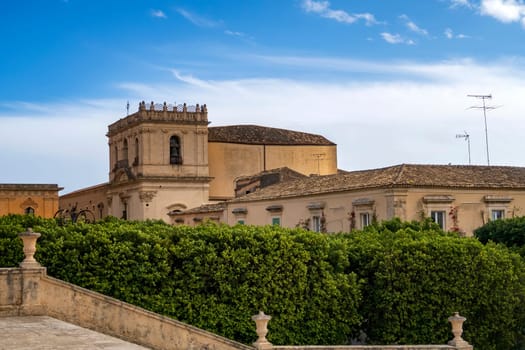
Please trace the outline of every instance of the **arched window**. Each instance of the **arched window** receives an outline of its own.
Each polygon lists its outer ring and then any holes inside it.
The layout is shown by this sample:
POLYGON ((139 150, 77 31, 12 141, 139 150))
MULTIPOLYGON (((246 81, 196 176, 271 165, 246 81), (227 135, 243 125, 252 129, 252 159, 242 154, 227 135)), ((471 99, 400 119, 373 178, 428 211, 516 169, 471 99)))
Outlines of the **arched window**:
POLYGON ((180 138, 179 137, 174 135, 175 136, 171 136, 170 141, 170 164, 182 164, 182 156, 181 151, 180 138))
POLYGON ((139 163, 139 141, 137 137, 135 140, 135 156, 134 160, 133 165, 138 165, 139 163))
POLYGON ((30 207, 26 207, 28 208, 25 208, 24 213, 27 215, 34 215, 35 211, 34 208, 30 207))
POLYGON ((128 160, 128 143, 127 139, 124 139, 123 144, 123 148, 122 152, 123 156, 123 160, 128 160))

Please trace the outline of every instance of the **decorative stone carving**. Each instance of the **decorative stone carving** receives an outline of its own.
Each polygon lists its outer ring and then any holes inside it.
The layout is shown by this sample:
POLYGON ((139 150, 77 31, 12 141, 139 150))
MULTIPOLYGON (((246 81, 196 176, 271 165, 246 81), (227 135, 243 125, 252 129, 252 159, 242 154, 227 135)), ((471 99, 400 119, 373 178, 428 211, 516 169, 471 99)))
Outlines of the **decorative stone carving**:
POLYGON ((121 199, 122 203, 127 203, 127 202, 131 196, 128 193, 122 192, 120 193, 119 194, 119 198, 121 199))
POLYGON ((157 192, 158 191, 142 191, 140 192, 139 193, 139 198, 141 202, 145 202, 147 203, 151 202, 154 197, 156 196, 157 192))
POLYGON ((24 208, 31 207, 35 209, 38 208, 38 204, 30 197, 29 197, 19 206, 22 208, 24 208))

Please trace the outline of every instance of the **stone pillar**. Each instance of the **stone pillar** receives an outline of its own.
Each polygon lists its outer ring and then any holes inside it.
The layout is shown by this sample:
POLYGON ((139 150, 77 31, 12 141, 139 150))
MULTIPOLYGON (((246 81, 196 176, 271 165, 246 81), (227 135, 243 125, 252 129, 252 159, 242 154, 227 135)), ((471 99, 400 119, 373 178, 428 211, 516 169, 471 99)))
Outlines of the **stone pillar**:
POLYGON ((272 316, 266 315, 263 311, 259 311, 257 315, 252 316, 252 320, 256 322, 256 332, 259 337, 256 342, 252 343, 254 347, 259 350, 263 350, 272 349, 272 344, 265 338, 268 332, 267 325, 272 316))
POLYGON ((463 330, 462 326, 466 318, 462 316, 460 316, 458 312, 455 312, 453 316, 449 317, 448 320, 452 326, 452 332, 454 336, 452 340, 447 343, 459 350, 471 350, 474 348, 461 337, 463 330))
POLYGON ((33 232, 32 228, 28 228, 26 232, 19 233, 19 237, 23 240, 23 250, 25 255, 25 259, 20 263, 20 268, 41 268, 42 266, 35 260, 34 255, 36 251, 36 243, 37 239, 42 235, 37 232, 33 232))

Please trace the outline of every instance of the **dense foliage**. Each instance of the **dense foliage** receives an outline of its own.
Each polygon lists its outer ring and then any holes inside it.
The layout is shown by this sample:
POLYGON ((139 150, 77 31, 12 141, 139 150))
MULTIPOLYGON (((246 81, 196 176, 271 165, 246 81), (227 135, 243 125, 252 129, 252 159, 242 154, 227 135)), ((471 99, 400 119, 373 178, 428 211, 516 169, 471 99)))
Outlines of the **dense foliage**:
POLYGON ((262 310, 271 315, 269 340, 276 344, 345 344, 365 334, 369 343, 428 344, 444 344, 451 336, 447 318, 456 310, 467 317, 464 337, 478 349, 521 349, 525 320, 525 267, 522 258, 504 247, 493 244, 483 245, 476 240, 443 233, 432 223, 405 223, 395 220, 375 225, 362 232, 332 235, 270 227, 204 225, 194 228, 167 225, 161 222, 129 222, 111 219, 96 223, 59 226, 53 221, 23 216, 0 217, 0 266, 16 266, 22 259, 21 244, 16 234, 31 226, 42 235, 36 257, 47 268, 50 275, 115 297, 246 343, 251 343, 256 337, 250 316, 262 310))
POLYGON ((508 219, 488 221, 488 223, 474 231, 474 235, 483 243, 492 242, 505 244, 507 247, 516 248, 520 253, 525 253, 524 249, 522 249, 525 245, 525 217, 517 217, 508 219))

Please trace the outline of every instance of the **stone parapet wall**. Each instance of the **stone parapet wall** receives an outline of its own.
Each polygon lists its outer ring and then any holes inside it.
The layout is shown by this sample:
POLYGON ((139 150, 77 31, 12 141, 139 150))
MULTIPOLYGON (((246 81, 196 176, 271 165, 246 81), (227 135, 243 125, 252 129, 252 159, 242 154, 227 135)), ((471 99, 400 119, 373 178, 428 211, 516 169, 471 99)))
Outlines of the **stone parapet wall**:
POLYGON ((357 345, 353 346, 273 346, 271 350, 453 350, 458 348, 452 346, 446 345, 365 345, 357 345))
POLYGON ((0 317, 13 316, 38 315, 44 315, 45 311, 40 298, 41 294, 40 291, 41 279, 45 274, 46 268, 40 268, 22 269, 18 268, 0 268, 0 317))
POLYGON ((243 349, 248 350, 253 348, 230 340, 172 319, 117 300, 47 276, 41 280, 41 292, 44 296, 43 301, 47 315, 68 322, 145 346, 155 349, 211 349, 220 350, 243 349))

